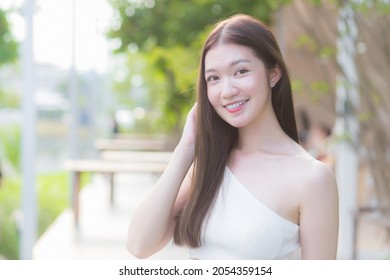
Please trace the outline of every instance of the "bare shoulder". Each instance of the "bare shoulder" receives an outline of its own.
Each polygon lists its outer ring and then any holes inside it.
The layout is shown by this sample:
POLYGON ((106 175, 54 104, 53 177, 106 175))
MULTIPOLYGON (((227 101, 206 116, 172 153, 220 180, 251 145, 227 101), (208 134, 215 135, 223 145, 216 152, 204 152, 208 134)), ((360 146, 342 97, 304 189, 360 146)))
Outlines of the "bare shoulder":
POLYGON ((331 196, 333 199, 337 199, 337 186, 334 174, 331 168, 326 164, 320 161, 315 159, 309 155, 304 155, 299 163, 300 167, 298 173, 300 178, 301 194, 303 195, 303 199, 307 198, 311 199, 315 198, 319 199, 331 196))

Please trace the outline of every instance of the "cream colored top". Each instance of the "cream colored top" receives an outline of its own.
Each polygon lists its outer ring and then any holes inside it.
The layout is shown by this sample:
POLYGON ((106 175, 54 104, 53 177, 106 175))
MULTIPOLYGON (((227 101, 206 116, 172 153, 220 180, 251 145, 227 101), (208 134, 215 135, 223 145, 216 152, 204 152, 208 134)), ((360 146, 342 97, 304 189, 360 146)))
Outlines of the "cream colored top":
POLYGON ((300 248, 299 235, 299 226, 280 216, 262 203, 246 188, 240 182, 228 168, 226 168, 222 184, 218 194, 213 208, 208 219, 203 228, 202 241, 202 246, 194 249, 190 248, 190 257, 196 259, 289 259, 298 252, 300 248))

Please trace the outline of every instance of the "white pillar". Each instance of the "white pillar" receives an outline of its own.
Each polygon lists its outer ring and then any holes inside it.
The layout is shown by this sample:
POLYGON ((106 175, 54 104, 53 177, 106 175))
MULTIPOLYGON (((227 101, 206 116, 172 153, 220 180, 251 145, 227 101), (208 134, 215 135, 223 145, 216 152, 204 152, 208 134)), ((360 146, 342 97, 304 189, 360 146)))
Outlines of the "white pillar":
POLYGON ((34 0, 25 0, 24 7, 25 29, 25 38, 22 47, 22 64, 23 86, 22 107, 23 113, 21 159, 22 179, 21 202, 22 211, 23 215, 21 220, 20 245, 19 255, 20 259, 32 259, 32 252, 34 244, 36 240, 37 222, 37 215, 35 183, 35 177, 36 123, 36 119, 34 95, 34 63, 33 40, 33 26, 34 0))
POLYGON ((71 61, 71 66, 69 80, 69 89, 70 111, 71 115, 70 121, 69 132, 69 155, 72 160, 78 156, 78 146, 79 124, 79 114, 77 92, 77 81, 76 58, 76 1, 72 0, 72 38, 71 61))
MULTIPOLYGON (((357 208, 358 164, 358 157, 357 152, 350 137, 350 133, 351 127, 356 120, 352 119, 352 117, 347 115, 338 115, 333 133, 341 139, 336 146, 336 165, 335 172, 339 193, 339 236, 338 259, 352 259, 353 257, 355 227, 352 213, 357 208)), ((339 85, 337 89, 337 102, 339 106, 343 106, 347 103, 345 93, 345 87, 339 85)), ((338 82, 344 81, 340 76, 338 82)))
POLYGON ((351 5, 348 1, 339 11, 338 26, 339 35, 338 40, 338 46, 337 61, 342 71, 342 75, 337 78, 336 99, 336 107, 337 117, 334 134, 339 137, 340 141, 336 148, 336 168, 335 172, 339 190, 340 222, 338 257, 340 259, 352 259, 353 255, 354 237, 354 226, 352 213, 357 207, 358 170, 359 160, 358 161, 359 125, 355 111, 359 107, 359 83, 358 76, 354 59, 356 52, 355 47, 358 31, 354 16, 354 12, 351 5))
MULTIPOLYGON (((78 90, 77 74, 76 61, 76 0, 72 0, 72 11, 71 28, 72 35, 71 62, 71 66, 69 76, 69 90, 70 112, 70 122, 68 128, 68 139, 69 149, 68 151, 70 159, 76 159, 79 155, 79 143, 78 145, 79 137, 79 113, 77 92, 78 90)), ((68 198, 72 205, 71 206, 73 209, 74 199, 74 194, 73 183, 75 179, 75 175, 74 172, 70 172, 69 177, 69 184, 68 186, 69 194, 68 198)))

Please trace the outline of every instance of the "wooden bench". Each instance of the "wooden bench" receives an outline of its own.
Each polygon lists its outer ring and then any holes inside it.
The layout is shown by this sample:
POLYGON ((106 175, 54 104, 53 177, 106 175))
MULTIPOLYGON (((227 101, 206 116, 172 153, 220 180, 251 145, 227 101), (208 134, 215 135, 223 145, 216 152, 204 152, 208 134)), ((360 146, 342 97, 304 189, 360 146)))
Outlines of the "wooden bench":
POLYGON ((100 173, 109 175, 110 198, 110 202, 114 203, 114 175, 120 172, 124 173, 133 172, 141 173, 139 172, 155 173, 159 174, 163 173, 168 163, 167 161, 163 162, 149 162, 145 161, 141 162, 127 161, 117 161, 95 160, 88 160, 81 159, 77 160, 66 160, 64 163, 64 168, 73 173, 72 192, 72 208, 73 208, 75 224, 78 225, 79 220, 80 200, 79 202, 80 188, 80 182, 82 173, 100 173))
POLYGON ((113 161, 121 161, 142 162, 155 162, 168 163, 172 156, 173 152, 155 151, 157 152, 149 151, 115 151, 109 150, 111 151, 102 151, 100 154, 100 158, 104 160, 113 161))
POLYGON ((167 135, 165 134, 156 134, 138 133, 127 133, 121 132, 119 133, 114 133, 113 137, 115 138, 113 139, 137 139, 156 140, 162 140, 166 141, 167 139, 167 135))
POLYGON ((365 221, 377 224, 387 229, 390 229, 390 208, 376 207, 358 207, 353 213, 354 226, 353 249, 353 259, 357 259, 358 236, 358 229, 360 221, 365 221))
POLYGON ((98 151, 111 150, 117 150, 126 151, 124 150, 133 151, 161 151, 165 150, 167 145, 165 140, 161 139, 98 139, 94 141, 94 146, 98 151))

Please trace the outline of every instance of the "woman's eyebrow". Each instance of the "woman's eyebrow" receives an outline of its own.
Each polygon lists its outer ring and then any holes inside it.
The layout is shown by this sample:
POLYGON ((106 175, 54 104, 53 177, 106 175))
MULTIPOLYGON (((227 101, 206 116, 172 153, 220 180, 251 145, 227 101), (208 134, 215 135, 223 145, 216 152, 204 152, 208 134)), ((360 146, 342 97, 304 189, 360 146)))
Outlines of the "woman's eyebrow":
MULTIPOLYGON (((251 61, 247 59, 238 59, 234 61, 229 64, 230 67, 234 66, 240 63, 248 63, 251 61)), ((205 72, 206 73, 212 72, 216 72, 217 71, 211 68, 210 69, 206 69, 205 72)))
POLYGON ((247 59, 238 59, 236 60, 231 63, 230 62, 230 66, 234 66, 240 63, 248 63, 251 61, 247 59))

